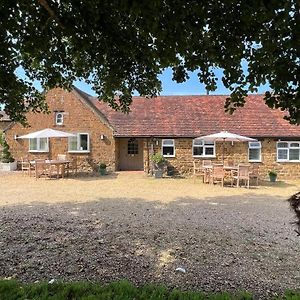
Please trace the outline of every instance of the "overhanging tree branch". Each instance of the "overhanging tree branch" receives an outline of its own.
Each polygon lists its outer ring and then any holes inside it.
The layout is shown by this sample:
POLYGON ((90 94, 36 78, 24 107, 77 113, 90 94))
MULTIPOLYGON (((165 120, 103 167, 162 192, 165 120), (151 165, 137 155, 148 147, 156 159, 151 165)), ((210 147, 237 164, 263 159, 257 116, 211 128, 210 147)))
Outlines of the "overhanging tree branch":
POLYGON ((38 0, 38 1, 42 7, 44 7, 49 14, 50 16, 50 18, 54 19, 57 23, 62 29, 65 29, 65 27, 62 23, 58 17, 55 13, 53 9, 51 8, 46 0, 38 0))
POLYGON ((133 93, 137 91, 141 96, 155 96, 162 90, 159 76, 165 68, 173 68, 173 81, 182 82, 188 80, 189 71, 196 71, 200 82, 210 91, 217 88, 216 68, 223 69, 222 84, 231 92, 225 106, 229 112, 244 104, 248 93, 257 91, 257 88, 267 82, 270 88, 265 94, 264 98, 268 106, 287 111, 287 118, 294 123, 300 123, 299 64, 299 0, 271 1, 251 1, 179 0, 175 2, 171 0, 142 1, 134 0, 113 1, 75 0, 64 1, 52 0, 25 0, 19 1, 3 0, 0 4, 0 90, 0 104, 5 104, 5 111, 16 121, 24 120, 27 109, 43 110, 42 93, 15 75, 20 65, 29 79, 40 81, 44 91, 57 86, 69 87, 76 78, 88 80, 99 97, 116 109, 128 111, 133 93), (46 26, 49 18, 59 26, 46 26), (242 65, 243 61, 247 63, 246 70, 242 65))

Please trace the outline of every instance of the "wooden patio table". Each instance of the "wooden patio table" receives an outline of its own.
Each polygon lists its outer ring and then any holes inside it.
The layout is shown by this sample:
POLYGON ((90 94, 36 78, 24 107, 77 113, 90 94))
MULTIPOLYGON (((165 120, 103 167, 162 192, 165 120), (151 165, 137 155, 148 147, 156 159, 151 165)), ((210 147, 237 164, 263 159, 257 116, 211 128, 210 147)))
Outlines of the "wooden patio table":
MULTIPOLYGON (((65 175, 65 167, 69 165, 71 161, 67 160, 44 160, 46 161, 42 163, 48 164, 52 166, 55 166, 57 170, 57 177, 58 179, 60 174, 63 179, 65 175), (61 169, 61 173, 60 171, 61 169)), ((35 161, 30 161, 31 164, 35 165, 35 161)))
MULTIPOLYGON (((231 178, 232 171, 236 171, 238 170, 238 166, 223 166, 223 170, 225 171, 225 177, 227 174, 227 177, 231 178)), ((202 167, 205 169, 205 183, 209 183, 210 181, 210 174, 212 170, 213 166, 214 165, 207 165, 202 167)))
POLYGON ((238 170, 238 166, 223 166, 223 169, 226 171, 238 170))
POLYGON ((225 176, 231 178, 232 174, 232 171, 238 171, 238 166, 224 166, 223 168, 225 172, 225 176))

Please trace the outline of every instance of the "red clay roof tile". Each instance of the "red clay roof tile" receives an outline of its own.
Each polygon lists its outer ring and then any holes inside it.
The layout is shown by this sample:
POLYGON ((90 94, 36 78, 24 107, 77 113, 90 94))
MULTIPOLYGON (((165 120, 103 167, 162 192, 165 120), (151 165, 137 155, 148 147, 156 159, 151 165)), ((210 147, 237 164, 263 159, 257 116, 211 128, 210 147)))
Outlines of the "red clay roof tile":
POLYGON ((88 97, 88 100, 100 111, 105 115, 114 129, 114 135, 117 137, 126 137, 130 136, 143 137, 147 136, 166 137, 196 137, 217 132, 224 130, 238 134, 254 137, 300 137, 300 127, 298 126, 289 124, 289 122, 283 119, 285 113, 279 110, 270 109, 264 102, 262 95, 249 95, 244 108, 238 108, 234 114, 230 115, 224 111, 224 102, 227 96, 222 96, 207 95, 203 96, 161 96, 154 98, 148 99, 141 97, 133 97, 133 101, 131 105, 131 112, 128 114, 117 112, 110 108, 106 103, 100 102, 95 97, 88 97))

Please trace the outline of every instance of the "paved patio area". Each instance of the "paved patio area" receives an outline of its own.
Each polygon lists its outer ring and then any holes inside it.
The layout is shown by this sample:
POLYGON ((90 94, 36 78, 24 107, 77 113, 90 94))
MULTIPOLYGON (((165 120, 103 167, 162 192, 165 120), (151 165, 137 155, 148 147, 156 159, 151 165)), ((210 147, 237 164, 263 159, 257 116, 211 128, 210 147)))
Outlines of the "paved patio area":
POLYGON ((292 224, 293 216, 285 199, 299 190, 300 181, 280 182, 250 189, 240 188, 223 188, 219 186, 210 186, 188 179, 156 179, 147 177, 142 173, 129 172, 102 177, 82 177, 59 180, 50 180, 29 178, 20 174, 0 174, 0 277, 11 277, 26 281, 46 280, 50 279, 108 281, 126 278, 138 284, 149 282, 160 282, 172 287, 199 289, 206 291, 234 290, 248 290, 260 297, 267 297, 271 294, 279 293, 288 288, 294 289, 299 287, 300 274, 299 237, 297 237, 292 224), (175 272, 176 267, 183 267, 187 273, 175 272))

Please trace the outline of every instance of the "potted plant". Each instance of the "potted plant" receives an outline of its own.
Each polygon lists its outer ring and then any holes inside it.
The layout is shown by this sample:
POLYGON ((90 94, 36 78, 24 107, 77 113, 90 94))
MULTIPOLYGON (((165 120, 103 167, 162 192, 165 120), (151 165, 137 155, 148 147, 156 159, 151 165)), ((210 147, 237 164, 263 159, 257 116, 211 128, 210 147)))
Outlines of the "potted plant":
POLYGON ((12 156, 9 150, 10 148, 5 138, 1 137, 1 141, 2 151, 0 159, 1 161, 0 169, 4 171, 13 171, 17 169, 17 162, 15 162, 15 160, 12 156))
POLYGON ((106 169, 107 167, 105 163, 101 163, 99 166, 99 172, 101 176, 106 175, 106 169))
POLYGON ((269 171, 268 175, 269 173, 270 182, 275 182, 277 177, 277 173, 273 170, 271 171, 269 171))
POLYGON ((165 160, 164 156, 160 153, 155 153, 157 154, 152 155, 152 159, 154 166, 154 174, 155 178, 162 178, 165 165, 166 160, 165 160))

